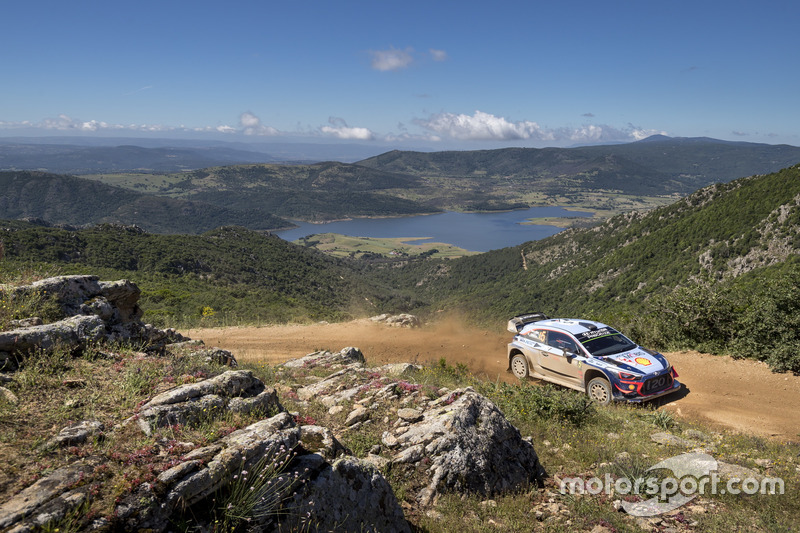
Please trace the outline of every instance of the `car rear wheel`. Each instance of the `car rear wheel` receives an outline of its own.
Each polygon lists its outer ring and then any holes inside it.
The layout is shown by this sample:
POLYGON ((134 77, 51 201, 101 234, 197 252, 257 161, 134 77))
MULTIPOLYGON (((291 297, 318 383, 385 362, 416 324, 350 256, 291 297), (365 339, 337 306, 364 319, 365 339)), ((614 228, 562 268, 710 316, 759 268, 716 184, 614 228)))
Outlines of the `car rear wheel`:
POLYGON ((611 384, 605 378, 597 377, 590 380, 587 386, 587 393, 590 399, 602 405, 607 405, 611 403, 613 399, 611 384))
POLYGON ((516 354, 512 359, 510 365, 512 373, 520 380, 524 380, 528 378, 529 374, 528 364, 527 360, 524 355, 520 354, 516 354))

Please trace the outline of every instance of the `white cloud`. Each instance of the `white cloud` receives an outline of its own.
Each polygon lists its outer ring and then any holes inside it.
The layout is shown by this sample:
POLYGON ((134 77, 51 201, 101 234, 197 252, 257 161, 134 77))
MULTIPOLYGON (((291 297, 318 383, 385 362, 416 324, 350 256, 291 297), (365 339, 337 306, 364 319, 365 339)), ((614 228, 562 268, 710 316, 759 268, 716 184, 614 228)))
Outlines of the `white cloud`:
POLYGON ((319 129, 323 134, 333 136, 340 139, 357 140, 373 140, 375 135, 371 130, 361 127, 349 127, 342 118, 334 117, 330 117, 329 120, 330 126, 324 126, 319 129))
POLYGON ((261 122, 260 118, 250 112, 244 112, 240 115, 239 122, 241 131, 246 135, 273 136, 279 134, 278 130, 269 126, 264 126, 261 122))
POLYGON ((524 139, 553 140, 553 135, 540 127, 537 123, 528 121, 511 122, 502 117, 479 111, 475 111, 473 115, 446 113, 435 114, 426 120, 419 119, 415 120, 416 124, 426 129, 451 138, 462 140, 505 140, 524 139))
POLYGON ((446 113, 435 114, 426 119, 416 119, 414 122, 421 127, 444 137, 460 140, 495 140, 499 141, 522 140, 585 143, 612 142, 628 142, 643 139, 655 134, 667 134, 663 131, 643 129, 630 125, 622 129, 604 125, 583 125, 578 127, 546 128, 533 121, 510 121, 505 118, 476 110, 473 115, 446 113))
POLYGON ((373 69, 381 71, 391 71, 398 70, 409 67, 414 62, 412 57, 413 49, 409 47, 404 50, 399 50, 392 48, 388 50, 370 51, 372 58, 371 65, 373 69))
POLYGON ((429 49, 429 52, 433 60, 439 62, 447 60, 448 56, 447 52, 443 50, 433 49, 429 49))

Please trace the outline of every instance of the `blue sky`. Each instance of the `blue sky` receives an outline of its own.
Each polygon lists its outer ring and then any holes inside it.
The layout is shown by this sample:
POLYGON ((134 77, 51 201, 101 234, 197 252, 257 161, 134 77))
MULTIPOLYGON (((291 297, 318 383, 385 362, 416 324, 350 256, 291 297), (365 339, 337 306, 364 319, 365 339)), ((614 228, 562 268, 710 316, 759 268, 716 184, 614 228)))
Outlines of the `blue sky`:
POLYGON ((536 147, 631 141, 653 134, 800 145, 800 1, 593 1, 456 2, 308 1, 304 2, 140 0, 136 2, 27 0, 5 3, 0 43, 0 136, 61 135, 184 137, 261 142, 293 140, 315 142, 348 141, 411 149, 466 149, 517 146, 536 147))

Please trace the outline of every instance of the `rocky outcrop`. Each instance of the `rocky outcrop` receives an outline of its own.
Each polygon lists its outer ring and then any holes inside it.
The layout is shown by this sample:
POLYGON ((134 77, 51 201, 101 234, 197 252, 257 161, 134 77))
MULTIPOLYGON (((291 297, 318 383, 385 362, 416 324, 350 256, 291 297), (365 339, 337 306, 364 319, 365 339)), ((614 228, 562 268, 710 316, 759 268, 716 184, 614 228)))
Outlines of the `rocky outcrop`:
POLYGON ((383 442, 392 452, 389 458, 392 465, 418 470, 422 464, 429 483, 418 493, 418 501, 424 505, 430 504, 437 495, 443 492, 475 493, 486 495, 499 494, 541 482, 545 474, 531 443, 523 439, 516 427, 510 424, 502 413, 491 401, 470 389, 460 389, 447 394, 430 403, 419 413, 398 413, 400 421, 394 431, 384 433, 383 442))
POLYGON ((102 462, 101 458, 91 457, 56 470, 49 475, 37 481, 0 506, 0 530, 13 526, 15 532, 33 531, 51 521, 60 519, 86 501, 90 485, 84 485, 77 487, 83 479, 91 474, 96 466, 102 462))
POLYGON ((173 425, 195 425, 201 421, 219 417, 227 412, 247 414, 257 411, 265 417, 284 410, 279 401, 275 389, 267 387, 249 371, 227 371, 219 376, 196 383, 183 385, 158 395, 142 406, 135 419, 141 429, 149 436, 155 428, 173 425))
MULTIPOLYGON (((545 472, 531 443, 523 438, 519 432, 490 400, 470 389, 447 391, 431 401, 420 393, 420 386, 409 383, 390 374, 386 377, 380 370, 353 363, 317 382, 297 390, 300 400, 316 399, 332 409, 352 401, 354 406, 345 417, 344 426, 352 431, 369 422, 378 406, 391 406, 395 419, 388 422, 393 428, 383 434, 382 443, 387 451, 372 461, 393 471, 424 472, 426 481, 416 496, 421 505, 430 505, 439 494, 450 491, 477 493, 487 495, 501 493, 540 483, 545 472)), ((306 361, 306 366, 329 368, 329 361, 342 361, 343 353, 316 353, 312 364, 306 361)))
MULTIPOLYGON (((35 299, 48 300, 54 304, 60 320, 44 325, 39 317, 34 317, 12 321, 12 330, 0 332, 0 370, 14 370, 23 359, 36 350, 51 350, 57 347, 75 352, 97 342, 131 342, 144 345, 149 352, 164 352, 167 346, 188 340, 173 329, 162 330, 141 322, 142 312, 138 304, 140 289, 129 280, 101 281, 97 276, 71 275, 44 279, 25 286, 13 287, 2 286, 4 297, 10 301, 21 299, 35 299)), ((196 355, 233 367, 237 363, 230 353, 211 348, 196 355)))
POLYGON ((58 347, 73 351, 91 342, 98 342, 106 337, 106 323, 98 316, 78 315, 50 324, 26 327, 0 333, 0 352, 4 352, 7 360, 11 355, 26 355, 36 350, 49 350, 58 347))
POLYGON ((79 315, 97 315, 110 324, 116 324, 139 321, 143 313, 138 304, 140 289, 129 280, 109 281, 100 281, 99 277, 90 275, 69 275, 49 278, 37 281, 29 285, 15 287, 10 290, 11 299, 34 296, 55 301, 63 318, 79 315))
MULTIPOLYGON (((221 529, 269 530, 410 532, 403 510, 384 475, 387 471, 411 481, 409 499, 424 507, 434 503, 439 495, 449 492, 489 495, 512 491, 540 482, 544 472, 533 447, 489 400, 472 389, 432 390, 408 381, 421 367, 405 363, 369 368, 360 349, 349 347, 337 352, 320 351, 282 365, 304 379, 304 384, 277 385, 301 406, 317 401, 327 408, 331 419, 322 427, 300 413, 287 413, 275 392, 249 370, 232 370, 164 390, 137 407, 127 420, 109 430, 97 419, 70 424, 40 446, 42 454, 70 446, 69 451, 92 450, 33 483, 0 506, 0 529, 18 533, 37 530, 78 513, 97 496, 115 459, 87 443, 143 432, 155 443, 129 454, 147 457, 148 481, 138 479, 114 501, 112 514, 81 526, 96 531, 137 530, 170 531, 176 523, 190 519, 200 530, 221 529), (192 427, 215 420, 246 419, 249 424, 203 445, 173 441, 155 429, 192 427), (356 457, 336 437, 366 430, 382 437, 363 458, 356 457)), ((53 323, 19 322, 12 331, 0 332, 0 365, 10 366, 39 350, 64 349, 77 352, 91 343, 95 353, 106 353, 95 345, 104 341, 141 340, 142 350, 156 357, 195 357, 204 362, 236 366, 236 360, 229 352, 192 343, 173 330, 160 330, 140 322, 139 289, 127 281, 103 282, 92 276, 69 276, 40 281, 13 293, 49 295, 65 317, 53 323)), ((4 403, 20 402, 9 389, 2 389, 4 403)), ((14 379, 1 374, 3 384, 14 379)))
POLYGON ((303 357, 286 362, 283 366, 287 368, 310 368, 321 367, 332 370, 337 370, 365 364, 365 359, 363 354, 358 348, 348 347, 339 352, 333 353, 325 351, 314 352, 303 357))
POLYGON ((214 503, 222 488, 243 480, 252 491, 253 501, 262 506, 248 524, 249 530, 274 530, 280 521, 284 529, 318 531, 370 531, 403 532, 410 531, 400 507, 388 483, 373 467, 352 457, 344 456, 345 450, 328 429, 312 426, 296 426, 290 414, 282 413, 235 432, 211 446, 197 449, 185 456, 184 462, 162 473, 154 484, 144 485, 117 506, 116 514, 130 530, 150 529, 163 532, 175 516, 192 509, 218 505, 221 513, 227 508, 226 500, 214 503), (259 476, 272 464, 279 464, 270 484, 258 483, 259 476))

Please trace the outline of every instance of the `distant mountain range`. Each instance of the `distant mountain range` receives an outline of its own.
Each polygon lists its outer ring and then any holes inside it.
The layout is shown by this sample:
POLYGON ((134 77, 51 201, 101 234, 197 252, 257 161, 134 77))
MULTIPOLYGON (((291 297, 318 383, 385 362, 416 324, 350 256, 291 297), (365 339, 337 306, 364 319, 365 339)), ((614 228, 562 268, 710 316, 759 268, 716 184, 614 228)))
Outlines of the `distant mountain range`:
POLYGON ((16 167, 9 161, 26 162, 30 168, 70 168, 97 173, 89 179, 63 176, 50 172, 10 171, 0 174, 0 218, 40 218, 50 223, 79 225, 107 222, 135 224, 155 233, 199 233, 222 225, 235 224, 258 230, 290 227, 288 220, 324 221, 357 217, 402 216, 451 210, 478 211, 508 210, 538 205, 565 205, 579 208, 606 209, 607 214, 633 208, 630 198, 651 199, 659 206, 714 182, 727 182, 740 177, 773 172, 800 162, 800 147, 657 136, 630 144, 568 148, 509 148, 493 150, 433 152, 392 151, 354 163, 328 162, 309 164, 264 164, 269 155, 224 147, 185 148, 121 146, 76 146, 0 143, 0 168, 16 167), (251 158, 242 164, 230 163, 251 158))
POLYGON ((673 138, 657 135, 634 143, 570 148, 511 148, 462 152, 413 152, 393 151, 361 161, 357 164, 382 170, 413 175, 472 178, 486 182, 494 179, 498 184, 535 181, 545 184, 551 181, 556 189, 569 188, 565 181, 575 181, 576 186, 586 189, 609 189, 641 194, 687 193, 714 182, 726 181, 755 174, 774 172, 800 162, 800 147, 724 141, 707 138, 673 138))
POLYGON ((89 174, 108 172, 176 172, 214 166, 253 163, 310 163, 322 161, 354 162, 384 152, 380 146, 333 143, 266 142, 256 143, 209 141, 173 139, 79 137, 26 137, 6 138, 0 137, 0 170, 36 170, 56 173, 89 174))

